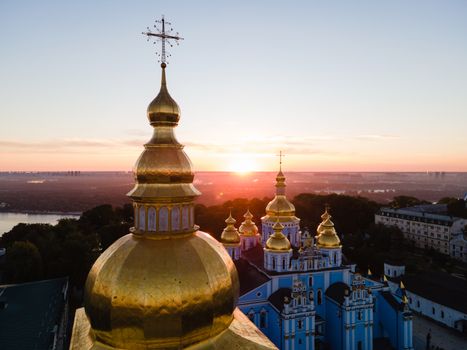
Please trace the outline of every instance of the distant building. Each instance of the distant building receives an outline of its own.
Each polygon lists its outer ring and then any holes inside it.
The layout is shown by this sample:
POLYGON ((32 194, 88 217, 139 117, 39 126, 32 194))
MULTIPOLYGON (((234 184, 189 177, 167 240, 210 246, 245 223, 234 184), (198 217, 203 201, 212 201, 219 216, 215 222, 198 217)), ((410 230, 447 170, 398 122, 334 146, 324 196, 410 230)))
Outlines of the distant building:
POLYGON ((442 272, 429 272, 413 275, 402 275, 394 278, 389 276, 388 283, 393 293, 397 294, 400 289, 404 289, 407 296, 410 309, 424 316, 434 320, 459 331, 467 333, 467 280, 442 272))
POLYGON ((375 223, 383 224, 387 226, 397 226, 403 233, 405 238, 414 242, 416 247, 423 248, 432 248, 443 254, 450 255, 450 242, 452 238, 460 234, 467 223, 466 219, 444 215, 429 213, 419 209, 418 206, 413 208, 394 209, 390 208, 381 208, 379 212, 375 214, 375 223))
POLYGON ((465 234, 459 234, 450 241, 450 255, 454 258, 461 260, 464 262, 467 262, 467 240, 465 234))
POLYGON ((286 350, 318 350, 322 349, 345 350, 360 350, 413 349, 412 336, 412 317, 405 295, 399 296, 391 293, 387 283, 373 280, 354 272, 354 267, 346 262, 342 253, 342 247, 327 207, 315 236, 299 228, 300 219, 295 216, 295 207, 285 197, 285 177, 280 170, 276 180, 276 197, 266 206, 266 215, 261 218, 263 235, 260 235, 250 213, 245 214, 245 220, 238 231, 234 228, 235 221, 230 215, 226 222, 227 226, 222 233, 221 240, 237 266, 240 282, 240 296, 237 307, 279 348, 286 350))
POLYGON ((0 285, 0 349, 5 350, 38 349, 62 350, 66 345, 66 341, 68 317, 68 278, 61 278, 20 284, 0 285))

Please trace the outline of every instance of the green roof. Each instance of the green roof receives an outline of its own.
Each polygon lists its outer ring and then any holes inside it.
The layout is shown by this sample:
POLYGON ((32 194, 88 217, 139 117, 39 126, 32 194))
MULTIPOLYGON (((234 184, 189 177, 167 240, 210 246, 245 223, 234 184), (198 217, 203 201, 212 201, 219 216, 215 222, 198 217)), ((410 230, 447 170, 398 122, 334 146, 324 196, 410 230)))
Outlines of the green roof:
POLYGON ((0 349, 7 350, 49 349, 53 345, 55 325, 59 325, 65 304, 66 289, 68 282, 67 278, 56 279, 11 285, 0 285, 0 349))

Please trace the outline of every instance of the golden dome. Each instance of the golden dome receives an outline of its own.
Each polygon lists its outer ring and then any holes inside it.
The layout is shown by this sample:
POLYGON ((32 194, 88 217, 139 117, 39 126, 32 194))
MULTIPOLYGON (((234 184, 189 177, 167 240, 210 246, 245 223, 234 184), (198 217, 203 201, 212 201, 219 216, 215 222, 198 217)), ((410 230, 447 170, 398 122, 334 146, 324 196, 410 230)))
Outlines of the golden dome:
POLYGON ((290 251, 291 247, 291 245, 289 241, 286 236, 282 233, 284 226, 277 220, 273 227, 274 232, 268 239, 266 243, 266 249, 272 250, 275 251, 290 251))
POLYGON ((180 116, 180 110, 178 105, 173 99, 170 95, 167 89, 165 70, 167 64, 163 63, 161 64, 162 70, 161 87, 159 93, 149 105, 147 109, 147 115, 151 125, 173 125, 178 123, 180 116))
POLYGON ((245 221, 243 221, 239 228, 240 235, 241 234, 247 236, 253 236, 257 234, 258 232, 258 228, 254 222, 252 220, 253 216, 249 210, 247 210, 247 211, 244 215, 245 221))
POLYGON ((240 238, 238 230, 236 229, 234 225, 237 221, 232 217, 231 212, 229 216, 225 221, 227 225, 225 229, 224 229, 221 235, 221 242, 227 244, 234 244, 236 245, 240 243, 240 238))
POLYGON ((239 284, 236 270, 228 254, 219 242, 206 233, 198 232, 174 239, 148 239, 129 234, 119 239, 99 257, 89 273, 85 288, 85 309, 90 322, 95 339, 99 342, 115 348, 136 349, 178 349, 212 337, 228 328, 231 323, 239 292, 239 284))
POLYGON ((331 220, 331 216, 328 211, 328 207, 326 207, 325 213, 321 216, 323 220, 320 224, 317 229, 318 234, 316 238, 317 246, 321 248, 341 248, 340 240, 334 227, 334 223, 331 220))
POLYGON ((328 211, 329 210, 329 206, 326 205, 325 210, 325 212, 321 215, 322 223, 319 224, 317 228, 317 235, 322 234, 320 233, 324 230, 324 226, 322 224, 324 221, 331 217, 328 211))
POLYGON ((267 215, 275 217, 276 216, 282 216, 289 217, 295 215, 295 208, 293 204, 289 202, 285 195, 285 177, 281 170, 280 170, 276 177, 276 194, 274 199, 267 204, 266 211, 267 215))

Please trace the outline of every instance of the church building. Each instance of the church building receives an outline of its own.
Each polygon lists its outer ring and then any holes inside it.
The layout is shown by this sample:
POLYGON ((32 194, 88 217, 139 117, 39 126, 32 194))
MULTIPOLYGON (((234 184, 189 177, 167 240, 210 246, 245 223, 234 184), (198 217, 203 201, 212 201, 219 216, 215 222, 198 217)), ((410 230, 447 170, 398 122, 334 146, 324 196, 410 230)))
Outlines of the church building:
POLYGON ((378 281, 355 272, 353 267, 345 261, 340 240, 331 220, 330 210, 327 206, 314 236, 306 230, 300 231, 300 219, 295 216, 295 206, 286 198, 286 180, 281 168, 276 178, 276 195, 265 209, 266 215, 261 218, 262 235, 253 223, 251 213, 245 214, 245 221, 238 232, 235 228, 235 221, 231 216, 226 220, 227 226, 220 239, 236 264, 240 280, 240 296, 237 306, 281 350, 319 350, 323 349, 342 350, 370 350, 399 349, 412 350, 412 317, 405 294, 391 293, 387 281, 378 281))

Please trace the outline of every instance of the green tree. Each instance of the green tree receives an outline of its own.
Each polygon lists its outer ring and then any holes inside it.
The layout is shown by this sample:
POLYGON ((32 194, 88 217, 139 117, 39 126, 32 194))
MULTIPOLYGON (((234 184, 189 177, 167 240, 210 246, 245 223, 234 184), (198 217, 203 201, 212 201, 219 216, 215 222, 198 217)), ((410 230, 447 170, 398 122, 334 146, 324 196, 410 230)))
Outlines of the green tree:
POLYGON ((5 276, 7 281, 11 283, 19 283, 33 281, 42 278, 42 258, 36 246, 30 242, 23 242, 14 242, 11 247, 7 249, 5 269, 5 276))
POLYGON ((426 204, 430 204, 430 202, 416 198, 411 196, 407 196, 401 195, 402 196, 397 196, 393 198, 393 199, 389 204, 390 207, 398 209, 400 208, 404 208, 413 206, 426 204))

